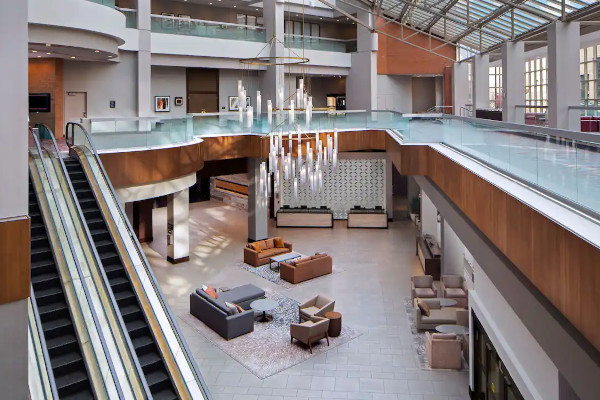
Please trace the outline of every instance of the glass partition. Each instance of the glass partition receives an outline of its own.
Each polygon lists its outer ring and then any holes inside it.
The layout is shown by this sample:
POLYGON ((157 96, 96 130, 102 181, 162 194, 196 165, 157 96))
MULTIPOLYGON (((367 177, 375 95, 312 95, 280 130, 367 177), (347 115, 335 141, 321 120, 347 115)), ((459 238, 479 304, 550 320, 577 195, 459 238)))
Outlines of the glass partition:
POLYGON ((266 36, 265 29, 262 27, 221 22, 200 20, 188 18, 158 15, 151 15, 151 32, 213 38, 250 41, 255 42, 266 42, 266 36))
POLYGON ((115 0, 87 0, 89 1, 114 8, 115 6, 115 0))
POLYGON ((356 39, 352 39, 346 40, 320 37, 296 35, 294 34, 285 34, 284 41, 284 45, 289 48, 317 50, 339 52, 356 52, 356 39))
POLYGON ((124 14, 126 19, 126 28, 137 28, 137 11, 133 9, 119 8, 117 8, 120 12, 124 14))

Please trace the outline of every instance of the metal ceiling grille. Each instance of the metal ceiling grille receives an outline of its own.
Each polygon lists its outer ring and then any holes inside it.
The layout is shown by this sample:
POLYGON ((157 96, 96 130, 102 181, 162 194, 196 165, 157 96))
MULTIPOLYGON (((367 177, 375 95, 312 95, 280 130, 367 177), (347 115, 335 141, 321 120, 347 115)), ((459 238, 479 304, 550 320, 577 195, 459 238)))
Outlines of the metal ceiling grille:
POLYGON ((433 0, 369 0, 373 5, 374 9, 380 8, 380 13, 386 17, 433 34, 446 40, 467 47, 476 51, 484 51, 493 46, 567 16, 572 13, 600 2, 595 0, 433 0))

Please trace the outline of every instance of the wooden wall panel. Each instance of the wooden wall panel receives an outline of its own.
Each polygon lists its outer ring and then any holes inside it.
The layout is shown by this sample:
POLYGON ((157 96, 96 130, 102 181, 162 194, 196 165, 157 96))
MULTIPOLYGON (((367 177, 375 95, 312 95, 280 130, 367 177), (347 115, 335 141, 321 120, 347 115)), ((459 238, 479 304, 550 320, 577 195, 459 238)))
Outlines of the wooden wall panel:
POLYGON ((6 220, 0 220, 0 304, 3 304, 19 300, 28 298, 30 294, 30 254, 30 220, 27 216, 21 218, 6 220))
POLYGON ((427 175, 508 258, 532 283, 596 348, 600 350, 600 318, 595 317, 600 299, 600 249, 590 244, 500 189, 427 146, 401 146, 401 173, 419 172, 417 175, 427 175), (423 169, 423 160, 413 158, 425 158, 428 165, 423 169))
POLYGON ((188 145, 170 148, 138 151, 100 154, 100 158, 115 188, 120 188, 141 185, 170 180, 185 176, 202 169, 204 160, 202 150, 204 143, 196 143, 188 145))

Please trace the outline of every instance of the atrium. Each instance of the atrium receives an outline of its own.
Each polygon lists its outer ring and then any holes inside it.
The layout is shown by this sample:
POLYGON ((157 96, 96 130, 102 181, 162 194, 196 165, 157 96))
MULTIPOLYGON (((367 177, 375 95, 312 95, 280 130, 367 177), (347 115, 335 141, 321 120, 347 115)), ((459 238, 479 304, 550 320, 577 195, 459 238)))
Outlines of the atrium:
POLYGON ((0 0, 0 170, 0 399, 304 400, 309 399, 415 400, 600 400, 600 175, 600 1, 583 0, 0 0))

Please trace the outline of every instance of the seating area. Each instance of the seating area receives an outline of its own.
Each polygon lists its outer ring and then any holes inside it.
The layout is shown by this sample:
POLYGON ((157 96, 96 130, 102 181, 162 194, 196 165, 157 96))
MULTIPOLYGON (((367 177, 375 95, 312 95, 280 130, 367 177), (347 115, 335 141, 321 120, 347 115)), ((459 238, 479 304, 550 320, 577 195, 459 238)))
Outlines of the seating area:
POLYGON ((285 261, 280 263, 280 274, 282 279, 291 283, 295 284, 321 276, 331 274, 333 270, 333 264, 332 257, 326 254, 315 254, 314 256, 304 257, 295 260, 285 261))
POLYGON ((284 239, 278 237, 268 239, 250 243, 244 248, 244 262, 255 267, 261 266, 270 262, 271 257, 287 253, 292 251, 292 244, 283 240, 284 239))

